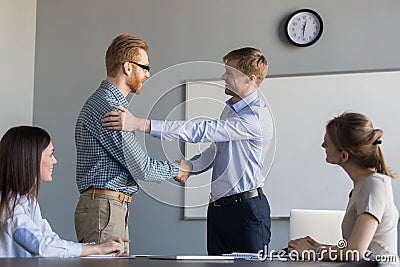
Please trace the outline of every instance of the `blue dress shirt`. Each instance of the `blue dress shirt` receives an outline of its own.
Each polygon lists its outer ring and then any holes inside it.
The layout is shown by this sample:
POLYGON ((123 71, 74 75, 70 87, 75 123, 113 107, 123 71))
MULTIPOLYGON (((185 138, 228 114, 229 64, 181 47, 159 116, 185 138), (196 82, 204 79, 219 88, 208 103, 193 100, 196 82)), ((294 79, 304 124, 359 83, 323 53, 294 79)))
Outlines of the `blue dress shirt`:
POLYGON ((221 197, 239 193, 254 189, 264 185, 265 178, 262 173, 263 164, 268 148, 273 136, 273 121, 267 105, 258 95, 257 90, 236 103, 232 104, 231 99, 227 101, 219 120, 206 120, 201 122, 183 121, 163 121, 151 120, 151 135, 162 140, 197 143, 198 142, 214 142, 205 151, 191 159, 193 166, 193 174, 201 173, 213 167, 211 189, 211 199, 214 200, 221 197))

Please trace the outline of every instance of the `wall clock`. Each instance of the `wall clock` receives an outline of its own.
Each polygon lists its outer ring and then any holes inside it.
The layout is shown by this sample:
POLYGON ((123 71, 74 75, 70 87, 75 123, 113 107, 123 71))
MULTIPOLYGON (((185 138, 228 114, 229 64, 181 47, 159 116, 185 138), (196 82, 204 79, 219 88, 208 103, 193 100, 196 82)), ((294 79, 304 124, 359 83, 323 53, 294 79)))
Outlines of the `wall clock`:
POLYGON ((286 22, 285 29, 286 35, 291 43, 294 45, 302 47, 310 46, 311 45, 318 41, 322 34, 323 28, 323 22, 321 16, 316 12, 310 9, 300 9, 291 14, 288 18, 286 22))

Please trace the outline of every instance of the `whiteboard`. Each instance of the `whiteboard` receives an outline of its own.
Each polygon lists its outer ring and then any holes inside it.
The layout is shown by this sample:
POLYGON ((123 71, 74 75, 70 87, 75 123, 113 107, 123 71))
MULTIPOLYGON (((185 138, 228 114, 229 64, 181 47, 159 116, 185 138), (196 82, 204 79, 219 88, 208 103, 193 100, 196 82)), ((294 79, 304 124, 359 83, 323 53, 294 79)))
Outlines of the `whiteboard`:
MULTIPOLYGON (((321 147, 327 121, 346 111, 363 113, 371 119, 375 127, 384 130, 381 147, 388 165, 396 174, 400 174, 400 104, 400 71, 301 76, 291 77, 268 77, 260 88, 259 93, 267 100, 275 122, 275 135, 264 163, 266 179, 263 189, 270 203, 272 217, 288 217, 290 209, 331 209, 344 210, 352 187, 350 179, 340 167, 326 163, 324 151, 321 147)), ((228 98, 223 92, 223 88, 212 81, 193 81, 186 84, 186 119, 218 118, 225 102, 228 98)), ((185 184, 184 206, 184 219, 205 219, 210 188, 211 170, 199 177, 193 176, 185 184)), ((205 149, 210 144, 186 144, 186 157, 189 158, 205 149)), ((400 208, 400 184, 398 178, 392 182, 396 206, 400 208)))

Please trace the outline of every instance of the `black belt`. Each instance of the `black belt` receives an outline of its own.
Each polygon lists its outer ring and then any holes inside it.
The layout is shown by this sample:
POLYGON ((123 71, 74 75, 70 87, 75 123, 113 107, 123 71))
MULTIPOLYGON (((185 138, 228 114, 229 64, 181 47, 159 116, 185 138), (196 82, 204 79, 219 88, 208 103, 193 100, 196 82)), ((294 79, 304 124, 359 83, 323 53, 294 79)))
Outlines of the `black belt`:
POLYGON ((259 196, 261 197, 263 193, 261 188, 258 188, 256 189, 240 193, 225 197, 223 197, 215 201, 210 203, 212 205, 218 207, 218 206, 222 206, 231 205, 235 203, 239 203, 243 200, 259 196))

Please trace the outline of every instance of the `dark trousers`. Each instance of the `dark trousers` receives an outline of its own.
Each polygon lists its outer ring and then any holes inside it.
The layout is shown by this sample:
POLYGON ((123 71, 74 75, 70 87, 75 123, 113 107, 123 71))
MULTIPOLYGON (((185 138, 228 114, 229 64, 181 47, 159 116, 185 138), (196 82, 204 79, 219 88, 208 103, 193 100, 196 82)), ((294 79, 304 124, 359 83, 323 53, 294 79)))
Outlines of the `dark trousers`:
POLYGON ((208 207, 207 224, 207 249, 209 255, 220 255, 226 253, 239 252, 256 253, 260 250, 264 251, 264 247, 269 245, 271 233, 270 228, 271 228, 270 209, 269 204, 264 194, 260 196, 243 200, 239 203, 223 206, 215 206, 211 202, 208 207))

